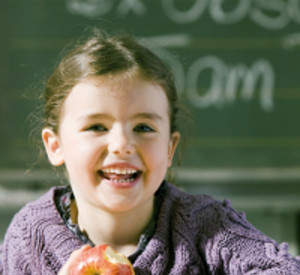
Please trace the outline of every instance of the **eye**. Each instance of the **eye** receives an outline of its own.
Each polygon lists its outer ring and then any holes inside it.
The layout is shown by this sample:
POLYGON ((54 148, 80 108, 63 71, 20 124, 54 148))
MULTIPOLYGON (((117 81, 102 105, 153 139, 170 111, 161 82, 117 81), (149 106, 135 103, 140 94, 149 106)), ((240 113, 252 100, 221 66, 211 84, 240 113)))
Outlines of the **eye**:
POLYGON ((85 130, 87 131, 102 132, 108 131, 107 130, 107 128, 101 124, 95 124, 90 126, 85 130))
POLYGON ((138 125, 134 128, 134 130, 135 132, 142 133, 155 132, 155 130, 150 126, 146 124, 140 124, 138 125))

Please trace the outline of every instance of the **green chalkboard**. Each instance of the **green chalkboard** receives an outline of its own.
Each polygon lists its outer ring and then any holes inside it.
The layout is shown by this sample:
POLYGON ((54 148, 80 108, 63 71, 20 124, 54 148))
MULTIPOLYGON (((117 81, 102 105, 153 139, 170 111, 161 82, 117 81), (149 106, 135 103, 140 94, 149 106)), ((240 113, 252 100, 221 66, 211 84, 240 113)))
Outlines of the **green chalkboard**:
MULTIPOLYGON (((108 0, 10 0, 1 2, 0 85, 0 169, 26 169, 35 162, 39 151, 30 141, 30 135, 37 135, 31 131, 29 116, 38 103, 36 96, 39 91, 40 83, 51 70, 62 48, 72 39, 80 35, 87 26, 97 26, 108 31, 123 30, 137 36, 151 45, 173 70, 182 102, 190 109, 193 122, 183 129, 188 137, 184 151, 183 168, 192 170, 203 169, 230 169, 234 171, 241 169, 272 169, 277 172, 300 168, 300 7, 299 0, 275 0, 271 1, 255 0, 216 1, 210 0, 127 0, 120 1, 108 0)), ((47 162, 40 162, 40 167, 47 167, 47 162)), ((295 173, 293 180, 300 178, 300 173, 295 173)))

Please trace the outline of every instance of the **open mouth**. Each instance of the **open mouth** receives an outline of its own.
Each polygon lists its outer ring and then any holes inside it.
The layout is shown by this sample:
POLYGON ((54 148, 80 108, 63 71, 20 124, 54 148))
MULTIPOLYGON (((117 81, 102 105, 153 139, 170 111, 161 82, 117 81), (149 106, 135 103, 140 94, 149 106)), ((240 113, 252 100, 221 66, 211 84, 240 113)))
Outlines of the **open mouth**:
POLYGON ((118 183, 129 183, 134 181, 140 176, 142 172, 138 170, 134 169, 130 169, 110 168, 106 168, 104 169, 98 171, 100 172, 98 172, 100 176, 108 180, 118 183))

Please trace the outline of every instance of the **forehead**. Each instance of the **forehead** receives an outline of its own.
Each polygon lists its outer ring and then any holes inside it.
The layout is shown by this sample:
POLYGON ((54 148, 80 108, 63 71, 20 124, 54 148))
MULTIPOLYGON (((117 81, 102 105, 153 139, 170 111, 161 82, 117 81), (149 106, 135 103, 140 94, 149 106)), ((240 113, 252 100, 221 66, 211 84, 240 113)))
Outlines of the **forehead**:
POLYGON ((96 110, 101 108, 101 111, 118 112, 127 111, 130 109, 141 112, 146 110, 150 111, 154 111, 169 115, 169 103, 165 92, 159 84, 145 80, 136 75, 113 75, 103 76, 86 79, 73 87, 66 100, 63 108, 64 112, 71 110, 73 113, 85 109, 96 110))

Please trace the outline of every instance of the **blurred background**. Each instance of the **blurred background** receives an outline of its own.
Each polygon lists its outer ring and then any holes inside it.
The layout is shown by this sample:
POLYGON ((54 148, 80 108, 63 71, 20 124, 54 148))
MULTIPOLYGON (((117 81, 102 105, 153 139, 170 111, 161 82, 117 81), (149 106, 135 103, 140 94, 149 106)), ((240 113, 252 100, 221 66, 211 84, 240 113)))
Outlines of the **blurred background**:
POLYGON ((245 212, 250 222, 277 241, 290 243, 290 252, 297 256, 300 252, 300 64, 300 1, 294 0, 86 0, 2 0, 0 6, 0 152, 0 242, 13 215, 26 203, 38 197, 53 185, 61 184, 61 178, 50 166, 45 157, 41 158, 40 138, 34 121, 37 109, 42 106, 39 97, 44 83, 58 60, 61 50, 72 40, 80 35, 86 27, 95 26, 114 32, 122 30, 139 38, 156 52, 174 72, 181 100, 191 113, 189 124, 184 117, 182 125, 186 138, 182 145, 183 159, 180 166, 174 168, 177 183, 183 189, 192 193, 206 193, 218 199, 229 199, 235 208, 245 212))

